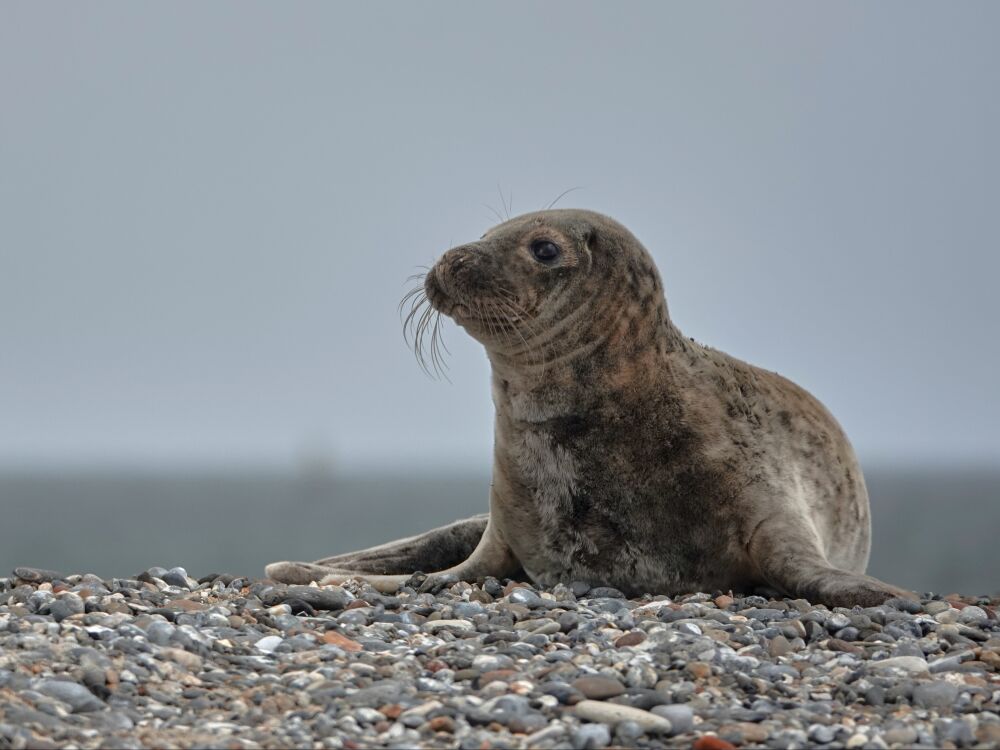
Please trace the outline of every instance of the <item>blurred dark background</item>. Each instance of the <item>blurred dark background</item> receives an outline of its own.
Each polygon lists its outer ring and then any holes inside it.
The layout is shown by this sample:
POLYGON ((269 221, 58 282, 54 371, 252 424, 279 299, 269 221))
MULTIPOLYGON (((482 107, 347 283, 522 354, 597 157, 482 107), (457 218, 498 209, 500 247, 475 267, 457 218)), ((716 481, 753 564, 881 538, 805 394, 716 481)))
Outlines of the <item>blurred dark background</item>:
MULTIPOLYGON (((0 497, 4 497, 3 525, 0 529, 0 556, 7 569, 16 564, 119 576, 135 575, 151 565, 182 565, 194 576, 223 572, 261 577, 264 565, 279 559, 312 559, 376 544, 488 510, 489 476, 451 471, 404 474, 392 471, 337 477, 310 472, 290 474, 247 470, 237 472, 161 473, 114 472, 83 474, 8 474, 0 478, 0 497)), ((913 468, 868 470, 874 537, 869 573, 920 592, 998 594, 996 537, 1000 522, 1000 474, 990 470, 913 468)))
POLYGON ((408 275, 452 245, 477 237, 511 204, 512 214, 537 209, 573 187, 559 205, 592 208, 621 219, 648 246, 662 271, 672 315, 685 334, 791 378, 816 394, 841 421, 860 455, 871 490, 875 533, 871 573, 920 590, 986 593, 1000 589, 1000 450, 996 292, 1000 174, 1000 5, 993 3, 690 4, 573 2, 435 5, 226 2, 205 6, 93 4, 85 6, 6 4, 0 12, 0 571, 19 563, 126 576, 154 564, 256 575, 271 558, 310 558, 392 538, 485 508, 492 435, 487 362, 477 344, 448 327, 452 385, 424 378, 402 340, 396 309, 408 275))

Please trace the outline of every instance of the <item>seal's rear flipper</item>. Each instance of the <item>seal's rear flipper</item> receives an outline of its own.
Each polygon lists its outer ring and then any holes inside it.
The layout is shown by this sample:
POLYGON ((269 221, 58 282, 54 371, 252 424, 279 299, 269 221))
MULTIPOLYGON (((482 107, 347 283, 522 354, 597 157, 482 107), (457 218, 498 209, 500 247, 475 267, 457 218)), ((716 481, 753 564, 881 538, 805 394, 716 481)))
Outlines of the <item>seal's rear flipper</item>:
POLYGON ((779 516, 770 518, 756 528, 747 545, 747 550, 760 575, 767 584, 792 596, 831 607, 876 607, 893 598, 916 599, 914 594, 861 573, 845 571, 832 566, 821 550, 811 525, 800 519, 779 516))

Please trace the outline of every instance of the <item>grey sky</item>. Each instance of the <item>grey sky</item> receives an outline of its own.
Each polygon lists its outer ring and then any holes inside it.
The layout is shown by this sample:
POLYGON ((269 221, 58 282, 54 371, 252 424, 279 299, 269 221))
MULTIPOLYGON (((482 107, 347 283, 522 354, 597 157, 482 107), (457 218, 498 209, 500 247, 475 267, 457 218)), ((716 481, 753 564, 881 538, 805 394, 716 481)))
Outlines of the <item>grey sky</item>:
POLYGON ((288 465, 301 456, 330 452, 344 468, 406 463, 481 469, 490 463, 491 413, 485 355, 453 325, 446 332, 453 385, 427 380, 402 342, 396 309, 407 275, 451 245, 479 236, 494 220, 484 203, 499 207, 497 184, 512 192, 514 213, 539 208, 568 187, 585 186, 560 203, 607 212, 629 226, 654 254, 663 275, 673 318, 688 335, 795 379, 818 395, 842 421, 864 461, 996 461, 1000 456, 996 291, 1000 170, 1000 5, 993 3, 689 4, 589 3, 241 4, 3 4, 0 8, 0 464, 147 465, 242 463, 288 465))

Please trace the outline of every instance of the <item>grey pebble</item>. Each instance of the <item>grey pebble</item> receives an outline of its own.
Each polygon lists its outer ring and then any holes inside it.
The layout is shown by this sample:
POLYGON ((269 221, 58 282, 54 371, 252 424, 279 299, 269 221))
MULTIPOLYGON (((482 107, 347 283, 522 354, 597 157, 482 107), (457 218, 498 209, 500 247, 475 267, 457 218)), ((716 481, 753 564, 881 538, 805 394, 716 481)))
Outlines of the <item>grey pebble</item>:
POLYGON ((967 625, 982 625, 989 622, 989 618, 985 610, 977 606, 968 606, 960 610, 958 617, 958 622, 967 625))
POLYGON ((47 607, 47 612, 56 622, 60 622, 71 616, 83 613, 85 608, 84 602, 78 595, 71 593, 64 593, 58 598, 51 602, 47 607))
POLYGON ((621 744, 630 745, 634 743, 646 733, 641 725, 634 720, 626 720, 619 723, 615 728, 615 737, 621 744))
POLYGON ((542 606, 544 602, 538 594, 528 589, 522 588, 514 588, 510 593, 508 597, 512 603, 522 604, 529 607, 535 607, 542 606))
POLYGON ((160 577, 167 584, 187 589, 189 588, 187 572, 183 567, 176 567, 169 570, 160 577))
POLYGON ((74 713, 82 713, 104 709, 106 705, 84 686, 74 682, 52 679, 45 679, 38 682, 34 688, 39 692, 69 705, 74 713))
POLYGON ((665 719, 669 720, 672 726, 671 735, 682 734, 693 729, 694 712, 689 706, 681 704, 674 704, 672 705, 660 705, 650 708, 650 712, 665 719))
POLYGON ((926 708, 938 707, 937 708, 951 706, 958 696, 959 690, 957 685, 943 680, 934 680, 917 683, 913 689, 913 701, 915 705, 926 708))
POLYGON ((596 723, 589 724, 584 724, 575 729, 572 735, 572 747, 584 750, 588 750, 607 747, 611 741, 611 733, 607 725, 596 723))
POLYGON ((296 585, 284 587, 275 587, 266 593, 261 600, 266 606, 272 606, 283 603, 289 600, 297 600, 307 604, 316 610, 342 610, 354 599, 344 588, 337 586, 330 586, 320 588, 296 585))
POLYGON ((821 744, 827 744, 833 742, 836 737, 836 728, 824 725, 815 725, 809 729, 808 738, 813 742, 821 744))
POLYGON ((272 635, 261 638, 254 644, 256 649, 267 654, 273 652, 276 648, 282 644, 283 640, 280 636, 276 636, 272 635))

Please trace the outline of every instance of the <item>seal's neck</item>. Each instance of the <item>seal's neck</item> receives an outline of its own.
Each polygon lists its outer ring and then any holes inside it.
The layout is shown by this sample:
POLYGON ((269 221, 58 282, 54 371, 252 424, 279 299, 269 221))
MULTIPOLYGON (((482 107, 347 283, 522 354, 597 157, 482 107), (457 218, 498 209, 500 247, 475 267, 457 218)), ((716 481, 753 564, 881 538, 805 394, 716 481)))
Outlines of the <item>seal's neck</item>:
POLYGON ((668 317, 665 299, 660 298, 658 304, 612 304, 600 299, 588 301, 544 331, 522 339, 519 347, 486 346, 492 368, 495 403, 510 407, 515 418, 530 421, 540 421, 593 409, 606 399, 627 398, 629 393, 641 392, 648 384, 665 376, 671 368, 670 354, 685 348, 685 339, 668 317))

